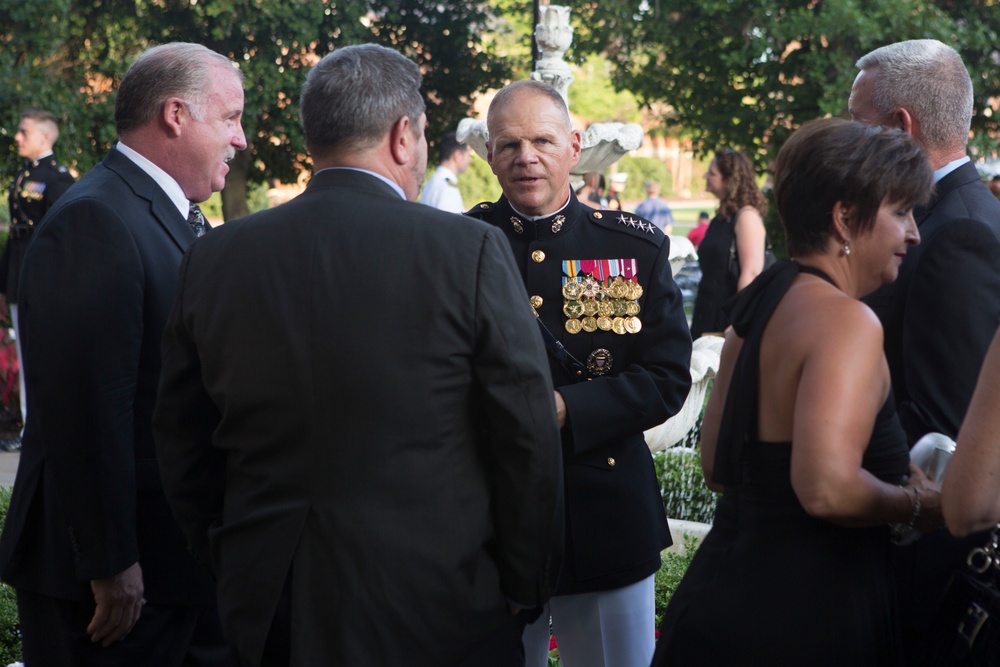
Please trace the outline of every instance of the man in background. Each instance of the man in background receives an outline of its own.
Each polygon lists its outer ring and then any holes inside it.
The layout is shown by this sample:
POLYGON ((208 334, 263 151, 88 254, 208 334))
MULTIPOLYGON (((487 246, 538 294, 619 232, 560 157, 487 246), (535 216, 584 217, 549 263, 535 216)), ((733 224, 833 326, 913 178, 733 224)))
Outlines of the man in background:
POLYGON ((644 185, 647 198, 636 207, 636 214, 651 221, 667 235, 672 233, 674 221, 671 209, 665 200, 660 197, 660 184, 654 180, 649 180, 644 185))
POLYGON ((544 349, 503 235, 487 225, 413 203, 423 182, 427 152, 420 68, 395 51, 374 44, 335 49, 312 69, 303 88, 299 113, 315 173, 304 193, 288 203, 227 224, 195 245, 182 264, 181 287, 164 339, 163 378, 155 420, 165 490, 194 551, 217 572, 223 626, 253 665, 374 665, 506 667, 523 663, 520 635, 530 608, 540 608, 551 594, 562 550, 562 484, 559 437, 544 349))
MULTIPOLYGON (((17 173, 8 195, 10 222, 7 242, 0 260, 0 294, 8 305, 15 334, 16 350, 19 362, 20 404, 23 425, 27 420, 27 400, 22 347, 18 327, 18 281, 25 251, 34 229, 58 198, 62 196, 74 182, 73 176, 53 156, 53 147, 60 134, 56 117, 51 112, 43 110, 30 110, 22 113, 18 130, 14 137, 19 156, 25 159, 24 165, 17 173)), ((0 449, 7 451, 19 451, 22 442, 18 436, 15 440, 0 442, 0 449)))
MULTIPOLYGON (((862 57, 849 101, 850 114, 859 122, 902 129, 912 135, 925 149, 935 176, 935 194, 929 205, 914 211, 922 242, 905 254, 897 279, 864 299, 881 319, 885 334, 885 347, 898 414, 911 446, 925 433, 938 432, 955 438, 965 414, 985 355, 1000 321, 1000 203, 982 182, 966 151, 973 109, 972 81, 957 51, 936 40, 913 40, 886 45, 862 57)), ((916 664, 933 614, 953 570, 962 567, 971 548, 985 543, 984 533, 957 541, 942 528, 907 547, 892 550, 901 606, 904 642, 911 663, 916 664)))
POLYGON ((144 51, 124 75, 115 97, 116 146, 54 205, 36 231, 25 256, 19 292, 29 404, 28 421, 8 516, 0 540, 0 577, 16 589, 24 656, 26 665, 140 665, 229 667, 238 664, 236 653, 223 639, 210 572, 193 558, 165 499, 154 450, 151 420, 159 377, 161 336, 173 300, 181 257, 206 226, 195 203, 223 188, 230 158, 247 147, 241 124, 243 99, 242 76, 229 59, 197 44, 170 43, 144 51))
POLYGON ((707 211, 703 211, 699 213, 696 226, 690 230, 687 237, 697 249, 703 239, 710 223, 710 217, 707 211))
POLYGON ((466 171, 471 163, 472 157, 470 148, 465 144, 459 143, 454 133, 448 133, 442 138, 439 148, 439 165, 423 189, 421 202, 438 209, 456 213, 463 213, 465 209, 462 197, 458 187, 458 176, 466 171))

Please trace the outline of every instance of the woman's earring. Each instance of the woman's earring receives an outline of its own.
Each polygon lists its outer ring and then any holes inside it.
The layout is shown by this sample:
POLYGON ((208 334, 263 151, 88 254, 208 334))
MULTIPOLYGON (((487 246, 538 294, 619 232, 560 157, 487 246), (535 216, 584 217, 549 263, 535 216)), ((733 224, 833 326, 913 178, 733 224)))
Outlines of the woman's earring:
POLYGON ((844 256, 850 256, 851 252, 851 249, 848 241, 844 240, 842 251, 844 256))

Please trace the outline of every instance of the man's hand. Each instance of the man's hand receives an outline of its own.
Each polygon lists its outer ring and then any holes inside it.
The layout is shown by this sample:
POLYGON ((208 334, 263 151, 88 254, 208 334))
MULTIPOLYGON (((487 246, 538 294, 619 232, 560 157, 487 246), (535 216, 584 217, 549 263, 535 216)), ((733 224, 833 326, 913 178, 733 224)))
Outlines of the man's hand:
POLYGON ((94 617, 86 629, 93 643, 101 642, 102 646, 107 647, 127 636, 138 619, 145 600, 143 596, 144 590, 141 567, 136 563, 111 578, 92 580, 91 585, 96 605, 94 617))
POLYGON ((566 421, 567 411, 566 405, 563 398, 559 392, 555 390, 555 403, 558 422, 558 425, 560 429, 564 427, 566 421))

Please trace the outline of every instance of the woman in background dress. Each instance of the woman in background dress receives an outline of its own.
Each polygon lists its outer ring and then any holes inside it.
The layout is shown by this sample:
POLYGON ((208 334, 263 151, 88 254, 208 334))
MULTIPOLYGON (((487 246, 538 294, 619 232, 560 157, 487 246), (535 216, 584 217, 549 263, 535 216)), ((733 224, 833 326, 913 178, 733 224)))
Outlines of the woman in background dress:
POLYGON ((722 310, 723 304, 752 281, 764 269, 766 236, 763 218, 767 210, 766 199, 758 186, 752 164, 742 153, 726 149, 716 152, 706 175, 706 189, 721 200, 716 215, 710 223, 698 248, 699 262, 702 274, 696 297, 691 325, 692 337, 696 338, 706 333, 722 333, 730 323, 722 310), (736 256, 731 255, 735 245, 736 256))

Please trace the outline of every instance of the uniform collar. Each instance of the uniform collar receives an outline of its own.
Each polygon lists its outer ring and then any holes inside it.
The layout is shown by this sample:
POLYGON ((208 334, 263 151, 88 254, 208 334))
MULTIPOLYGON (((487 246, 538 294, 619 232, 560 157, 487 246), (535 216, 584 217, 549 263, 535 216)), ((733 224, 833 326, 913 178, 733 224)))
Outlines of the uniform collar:
POLYGON ((507 223, 516 235, 532 240, 546 239, 563 233, 573 226, 579 216, 577 212, 581 205, 571 190, 566 203, 556 211, 543 216, 528 216, 517 211, 506 197, 502 197, 500 211, 504 218, 509 218, 507 223))
POLYGON ((44 161, 52 157, 54 153, 50 152, 35 159, 26 159, 25 162, 26 166, 30 166, 32 168, 36 168, 44 161))

